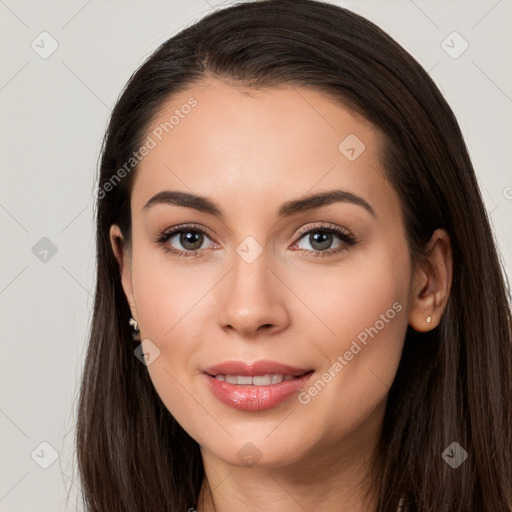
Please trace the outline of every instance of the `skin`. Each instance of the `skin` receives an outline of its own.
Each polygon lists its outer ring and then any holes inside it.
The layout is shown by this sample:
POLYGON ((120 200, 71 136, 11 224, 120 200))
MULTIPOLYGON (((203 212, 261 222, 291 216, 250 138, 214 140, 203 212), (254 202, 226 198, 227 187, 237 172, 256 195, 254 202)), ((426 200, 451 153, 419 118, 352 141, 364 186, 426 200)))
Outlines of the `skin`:
MULTIPOLYGON (((148 135, 192 96, 199 102, 139 164, 131 198, 132 246, 123 249, 120 227, 112 225, 109 238, 119 264, 124 290, 134 318, 138 321, 142 339, 150 339, 161 353, 148 367, 150 377, 165 406, 200 445, 211 495, 204 481, 198 512, 262 511, 375 511, 375 502, 362 504, 363 484, 381 428, 388 392, 399 365, 407 324, 422 332, 438 325, 448 297, 452 277, 450 239, 444 230, 434 232, 427 260, 414 264, 410 257, 399 198, 387 180, 380 160, 384 137, 370 123, 318 91, 288 86, 250 91, 216 79, 208 84, 196 84, 169 99, 148 131, 148 135), (268 411, 242 412, 222 403, 206 388, 201 369, 226 360, 254 361, 268 359, 315 370, 314 383, 367 327, 373 326, 396 303, 403 306, 318 394, 304 405, 294 396, 268 411), (280 219, 276 212, 285 201, 332 189, 343 189, 358 195, 371 205, 375 216, 356 203, 338 202, 280 219), (176 257, 154 241, 163 232, 181 224, 193 224, 208 231, 197 258, 176 257), (143 212, 145 203, 161 190, 178 190, 208 197, 223 209, 224 219, 181 206, 163 203, 143 212), (308 234, 297 235, 302 227, 317 228, 323 223, 341 227, 357 237, 356 245, 349 246, 333 234, 329 248, 345 247, 340 253, 314 258, 307 256, 323 251, 308 234), (337 147, 351 133, 365 143, 365 150, 352 162, 337 147), (252 236, 264 251, 250 264, 235 250, 247 236, 252 236), (257 448, 260 459, 250 468, 237 454, 249 442, 257 448)), ((165 244, 183 251, 191 250, 175 236, 165 244)))

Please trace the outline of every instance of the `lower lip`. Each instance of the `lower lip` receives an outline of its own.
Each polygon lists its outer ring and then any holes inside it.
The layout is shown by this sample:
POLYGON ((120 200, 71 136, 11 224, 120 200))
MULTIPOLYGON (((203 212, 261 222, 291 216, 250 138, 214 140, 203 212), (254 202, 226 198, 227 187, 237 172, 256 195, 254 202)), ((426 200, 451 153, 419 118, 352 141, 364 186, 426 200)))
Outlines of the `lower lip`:
POLYGON ((231 384, 206 374, 207 383, 214 396, 222 402, 236 409, 251 412, 266 410, 276 406, 302 389, 307 381, 314 372, 310 372, 291 380, 282 382, 278 384, 264 385, 243 385, 231 384))

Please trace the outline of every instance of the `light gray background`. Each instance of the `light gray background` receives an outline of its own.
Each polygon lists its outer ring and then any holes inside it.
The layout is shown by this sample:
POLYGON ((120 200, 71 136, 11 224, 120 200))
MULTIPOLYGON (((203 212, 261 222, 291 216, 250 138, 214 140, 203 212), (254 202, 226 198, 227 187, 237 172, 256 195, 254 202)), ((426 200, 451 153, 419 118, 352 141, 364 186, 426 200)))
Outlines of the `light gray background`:
MULTIPOLYGON (((75 504, 79 486, 74 460, 75 403, 93 302, 95 263, 93 211, 93 186, 100 145, 110 111, 129 76, 161 42, 209 12, 229 3, 210 0, 122 1, 90 0, 59 2, 42 1, 0 0, 0 110, 1 177, 0 198, 1 252, 0 283, 1 335, 0 444, 0 508, 1 512, 82 510, 75 504), (49 39, 41 43, 42 31, 46 31, 58 42, 58 49, 45 60, 31 48, 32 41, 49 50, 49 39), (33 253, 34 246, 45 236, 57 247, 56 255, 48 253, 46 263, 33 253), (56 457, 47 470, 40 466, 51 462, 56 457)), ((472 157, 509 277, 512 273, 512 238, 509 226, 512 210, 511 135, 512 117, 511 0, 453 0, 449 2, 427 0, 359 1, 331 2, 348 7, 375 22, 402 44, 431 73, 458 117, 472 157), (467 50, 455 60, 445 50, 458 53, 464 41, 451 37, 442 43, 455 30, 470 44, 467 50)))

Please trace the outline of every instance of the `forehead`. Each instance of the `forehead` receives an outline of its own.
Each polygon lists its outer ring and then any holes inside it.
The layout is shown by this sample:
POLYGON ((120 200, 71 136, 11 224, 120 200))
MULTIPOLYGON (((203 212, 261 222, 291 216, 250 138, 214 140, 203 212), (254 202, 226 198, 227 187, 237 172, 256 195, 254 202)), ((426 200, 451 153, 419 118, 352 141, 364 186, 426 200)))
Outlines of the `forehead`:
POLYGON ((296 198, 308 193, 341 187, 364 197, 379 208, 398 201, 386 179, 381 162, 383 138, 373 125, 324 93, 307 88, 287 85, 262 89, 243 89, 218 80, 207 83, 196 84, 172 96, 161 108, 146 132, 145 140, 151 148, 140 161, 133 190, 132 207, 140 211, 148 199, 162 190, 179 190, 216 198, 220 204, 229 200, 234 212, 240 212, 249 205, 265 208, 282 203, 288 197, 296 198))

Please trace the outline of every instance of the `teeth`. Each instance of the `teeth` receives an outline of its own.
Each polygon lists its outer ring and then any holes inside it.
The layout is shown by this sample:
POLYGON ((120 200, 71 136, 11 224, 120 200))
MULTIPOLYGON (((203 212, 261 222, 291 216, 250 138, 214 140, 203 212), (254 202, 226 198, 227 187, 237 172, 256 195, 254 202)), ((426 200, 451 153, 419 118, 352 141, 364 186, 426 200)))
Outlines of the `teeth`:
POLYGON ((246 385, 259 385, 257 386, 266 385, 277 384, 286 381, 293 380, 295 377, 292 375, 273 374, 269 375, 257 376, 247 376, 225 375, 218 375, 214 377, 220 381, 224 381, 231 384, 246 385))
POLYGON ((263 376, 254 376, 252 379, 254 385, 267 385, 274 384, 282 382, 282 376, 280 375, 265 375, 263 376))

